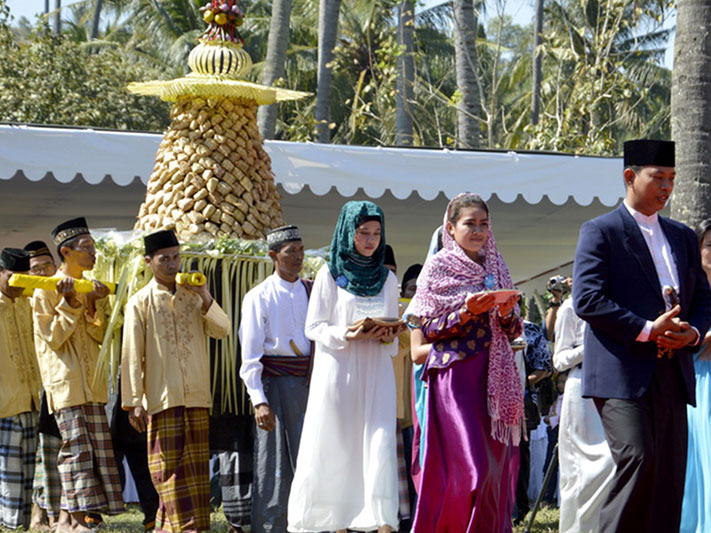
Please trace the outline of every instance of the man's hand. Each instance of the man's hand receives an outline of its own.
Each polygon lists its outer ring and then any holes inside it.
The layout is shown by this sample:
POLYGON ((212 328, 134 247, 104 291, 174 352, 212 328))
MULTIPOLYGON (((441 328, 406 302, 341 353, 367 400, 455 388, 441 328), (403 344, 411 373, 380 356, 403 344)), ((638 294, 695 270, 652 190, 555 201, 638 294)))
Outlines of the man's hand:
POLYGON ((74 279, 70 277, 66 277, 59 280, 57 284, 57 293, 63 297, 71 307, 77 308, 81 306, 81 304, 78 300, 76 291, 74 287, 74 279))
POLYGON ((202 309, 203 313, 207 312, 213 300, 212 296, 209 291, 207 283, 204 284, 195 286, 195 285, 186 284, 185 287, 199 295, 202 299, 203 303, 202 309))
POLYGON ((697 338, 697 333, 688 322, 682 321, 675 317, 671 320, 680 328, 678 332, 671 331, 667 331, 662 335, 657 338, 657 345, 662 348, 679 349, 695 342, 697 338))
POLYGON ((263 403, 255 406, 255 420, 258 427, 266 431, 272 431, 275 427, 275 417, 273 412, 267 403, 263 403))
POLYGON ((678 333, 682 331, 681 323, 678 319, 674 320, 681 310, 680 306, 678 305, 659 316, 654 322, 650 333, 649 340, 652 341, 657 342, 660 336, 665 335, 668 333, 678 333))
POLYGON ((138 406, 129 411, 128 415, 130 424, 134 429, 140 433, 146 432, 148 420, 146 411, 142 406, 138 406))
POLYGON ((87 294, 87 299, 93 301, 99 300, 104 298, 108 296, 110 292, 109 288, 104 284, 98 281, 93 280, 93 285, 94 287, 92 292, 87 294))

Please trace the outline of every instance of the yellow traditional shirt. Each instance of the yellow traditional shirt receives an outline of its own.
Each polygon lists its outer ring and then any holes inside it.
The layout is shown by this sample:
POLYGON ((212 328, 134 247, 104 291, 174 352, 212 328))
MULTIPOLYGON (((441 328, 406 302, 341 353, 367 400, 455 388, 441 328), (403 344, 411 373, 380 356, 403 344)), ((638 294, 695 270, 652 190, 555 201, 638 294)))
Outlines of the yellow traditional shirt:
MULTIPOLYGON (((34 336, 42 382, 46 392, 48 408, 51 414, 60 409, 91 403, 107 403, 107 383, 105 379, 94 380, 100 348, 107 324, 107 300, 103 299, 95 302, 96 312, 91 317, 87 310, 85 294, 78 294, 77 298, 82 306, 74 308, 56 291, 35 290, 33 298, 34 336)), ((57 277, 68 277, 59 271, 57 277)))
POLYGON ((126 306, 123 334, 121 372, 122 405, 125 410, 142 405, 150 415, 178 406, 210 408, 212 404, 210 387, 209 360, 206 335, 215 338, 225 338, 231 329, 228 317, 214 300, 206 313, 202 312, 203 301, 199 295, 181 285, 177 285, 175 294, 152 278, 148 285, 131 297, 126 306))
MULTIPOLYGON (((410 331, 406 328, 398 337, 398 353, 392 360, 396 386, 397 410, 397 418, 400 423, 401 430, 407 428, 413 425, 412 405, 412 378, 413 372, 412 361, 410 353, 410 331)), ((406 306, 406 301, 399 301, 399 315, 401 318, 406 306)))
POLYGON ((21 413, 39 410, 39 400, 42 389, 33 340, 32 311, 28 299, 24 297, 18 297, 14 301, 0 292, 0 418, 11 417, 21 413))

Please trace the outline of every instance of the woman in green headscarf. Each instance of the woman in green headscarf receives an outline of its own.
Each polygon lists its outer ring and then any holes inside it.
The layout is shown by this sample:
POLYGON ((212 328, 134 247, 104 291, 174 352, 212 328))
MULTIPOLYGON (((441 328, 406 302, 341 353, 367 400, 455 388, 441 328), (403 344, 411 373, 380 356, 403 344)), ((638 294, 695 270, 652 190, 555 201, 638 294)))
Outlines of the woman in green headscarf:
POLYGON ((396 407, 395 384, 391 358, 397 354, 397 328, 374 328, 366 332, 362 326, 351 332, 347 327, 366 317, 398 317, 397 279, 383 265, 385 245, 384 218, 381 209, 371 202, 348 202, 342 209, 334 233, 329 267, 319 270, 310 299, 306 322, 306 334, 316 345, 309 397, 288 508, 289 531, 302 532, 359 530, 387 532, 398 526, 398 492, 396 442, 396 407))

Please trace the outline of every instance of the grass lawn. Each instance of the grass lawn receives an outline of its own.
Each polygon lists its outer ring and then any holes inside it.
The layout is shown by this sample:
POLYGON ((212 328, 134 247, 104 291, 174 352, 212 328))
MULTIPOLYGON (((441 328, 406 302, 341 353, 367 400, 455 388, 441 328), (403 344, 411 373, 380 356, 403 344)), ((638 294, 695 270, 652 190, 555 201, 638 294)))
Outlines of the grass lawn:
MULTIPOLYGON (((117 516, 109 517, 105 526, 98 530, 100 532, 131 533, 142 532, 143 528, 142 523, 143 517, 138 506, 133 505, 129 505, 126 513, 117 516)), ((531 529, 531 533, 549 533, 558 531, 558 509, 545 509, 538 512, 535 523, 531 529)), ((220 533, 226 533, 229 528, 222 512, 219 511, 211 514, 211 532, 220 533)), ((527 522, 514 528, 514 533, 524 533, 527 522)), ((12 531, 0 527, 0 532, 12 531)))

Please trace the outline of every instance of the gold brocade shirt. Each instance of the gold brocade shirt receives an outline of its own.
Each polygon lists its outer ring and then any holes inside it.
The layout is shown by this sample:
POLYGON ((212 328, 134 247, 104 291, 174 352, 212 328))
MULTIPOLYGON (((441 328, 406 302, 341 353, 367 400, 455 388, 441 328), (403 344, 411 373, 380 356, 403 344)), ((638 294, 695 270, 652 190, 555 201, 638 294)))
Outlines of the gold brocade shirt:
POLYGON ((202 313, 202 300, 199 295, 177 284, 175 294, 152 279, 148 285, 131 297, 126 306, 123 334, 121 372, 122 406, 126 409, 143 405, 151 415, 176 406, 209 408, 212 404, 210 387, 209 360, 206 335, 215 338, 225 338, 230 330, 230 322, 226 314, 214 300, 206 313, 202 313))
MULTIPOLYGON (((413 425, 412 405, 412 374, 413 370, 410 352, 410 332, 407 328, 398 336, 398 352, 396 356, 392 358, 393 367, 396 385, 397 409, 397 418, 400 423, 401 430, 407 428, 413 425)), ((399 316, 402 317, 406 304, 409 300, 405 301, 401 300, 399 307, 399 316)))
POLYGON ((30 304, 27 298, 21 297, 12 300, 0 292, 0 418, 11 417, 21 413, 39 410, 39 399, 42 389, 35 351, 32 329, 32 312, 30 304))
MULTIPOLYGON (((55 291, 35 290, 33 299, 34 338, 42 381, 46 393, 48 408, 51 413, 61 409, 91 403, 107 403, 107 383, 105 379, 94 380, 100 348, 107 324, 107 300, 103 299, 95 302, 96 311, 93 317, 88 314, 84 293, 76 296, 81 305, 77 308, 72 308, 65 299, 55 291)), ((59 271, 56 276, 67 277, 59 271)))

